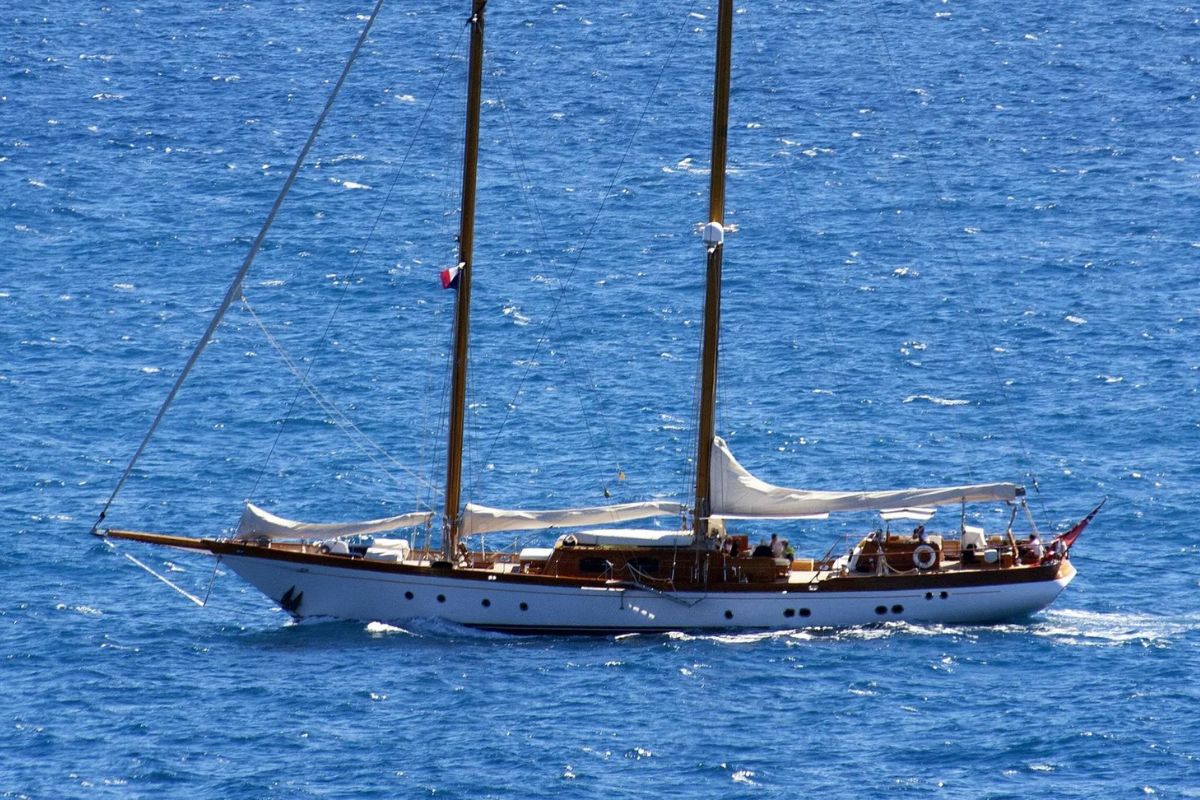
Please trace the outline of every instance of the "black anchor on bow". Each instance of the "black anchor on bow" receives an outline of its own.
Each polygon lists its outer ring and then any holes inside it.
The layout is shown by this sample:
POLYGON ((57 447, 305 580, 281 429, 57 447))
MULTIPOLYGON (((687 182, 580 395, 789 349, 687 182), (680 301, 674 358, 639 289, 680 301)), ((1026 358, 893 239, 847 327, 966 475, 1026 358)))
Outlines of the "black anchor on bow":
POLYGON ((299 617, 299 611, 304 595, 303 591, 295 595, 295 585, 287 590, 279 601, 281 608, 290 614, 295 617, 299 617))

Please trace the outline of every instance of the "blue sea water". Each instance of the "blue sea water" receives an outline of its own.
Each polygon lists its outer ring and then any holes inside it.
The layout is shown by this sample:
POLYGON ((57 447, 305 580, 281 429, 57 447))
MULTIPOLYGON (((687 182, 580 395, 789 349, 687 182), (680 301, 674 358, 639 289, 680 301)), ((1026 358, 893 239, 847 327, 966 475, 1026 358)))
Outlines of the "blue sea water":
MULTIPOLYGON (((1027 621, 989 628, 888 625, 860 630, 587 639, 511 638, 438 625, 293 624, 274 604, 200 555, 105 545, 87 533, 245 254, 364 22, 368 3, 0 3, 0 532, 0 796, 15 798, 611 797, 1194 797, 1200 794, 1200 537, 1193 522, 1200 479, 1200 124, 1200 10, 1174 3, 742 3, 736 19, 719 429, 748 468, 774 483, 832 488, 1012 479, 1029 485, 1040 525, 1057 530, 1110 499, 1075 551, 1079 576, 1052 608, 1027 621), (210 602, 200 609, 128 562, 136 556, 210 602)), ((477 502, 535 507, 688 495, 702 283, 714 11, 707 2, 491 3, 477 240, 467 497, 477 502)), ((230 531, 246 498, 297 519, 366 518, 437 502, 451 304, 436 275, 455 259, 467 2, 390 1, 246 284, 248 303, 311 379, 393 461, 365 452, 303 391, 244 305, 234 308, 108 516, 111 525, 203 536, 230 531)), ((802 550, 820 552, 863 519, 789 531, 802 550)))

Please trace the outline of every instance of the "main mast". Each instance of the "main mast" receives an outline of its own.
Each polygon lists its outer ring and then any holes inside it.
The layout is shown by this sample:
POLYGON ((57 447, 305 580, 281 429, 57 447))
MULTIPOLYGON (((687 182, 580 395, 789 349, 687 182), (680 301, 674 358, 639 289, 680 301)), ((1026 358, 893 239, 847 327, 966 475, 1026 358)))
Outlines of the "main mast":
POLYGON ((693 514, 693 531, 698 541, 707 535, 710 512, 709 500, 713 443, 715 432, 715 416, 720 317, 725 181, 732 42, 733 0, 719 0, 712 119, 712 150, 710 174, 709 217, 704 229, 704 241, 707 247, 707 271, 702 348, 702 370, 696 465, 695 504, 693 514))
POLYGON ((461 529, 460 508, 468 358, 470 296, 481 100, 485 0, 472 0, 471 33, 468 67, 468 79, 460 219, 453 360, 444 511, 443 518, 443 553, 446 559, 453 561, 461 529))

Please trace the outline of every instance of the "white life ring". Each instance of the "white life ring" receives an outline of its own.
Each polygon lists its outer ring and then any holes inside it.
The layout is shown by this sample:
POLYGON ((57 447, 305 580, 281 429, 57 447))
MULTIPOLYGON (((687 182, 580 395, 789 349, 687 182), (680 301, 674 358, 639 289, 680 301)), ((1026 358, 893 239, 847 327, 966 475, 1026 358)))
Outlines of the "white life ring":
POLYGON ((913 561, 916 567, 923 570, 933 567, 937 560, 937 552, 930 544, 921 544, 913 551, 913 561))

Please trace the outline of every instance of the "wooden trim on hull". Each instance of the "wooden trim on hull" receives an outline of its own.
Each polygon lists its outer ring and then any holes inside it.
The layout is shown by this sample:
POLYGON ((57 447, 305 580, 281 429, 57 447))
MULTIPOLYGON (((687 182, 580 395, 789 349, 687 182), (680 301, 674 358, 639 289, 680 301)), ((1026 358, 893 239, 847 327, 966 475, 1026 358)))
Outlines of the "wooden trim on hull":
POLYGON ((829 578, 821 581, 816 591, 832 592, 841 591, 861 592, 874 591, 917 590, 939 588, 969 588, 994 585, 999 586, 1057 580, 1069 569, 1070 575, 1074 575, 1074 570, 1066 560, 1038 565, 1018 566, 1004 569, 931 571, 910 575, 888 575, 882 576, 829 578))
MULTIPOLYGON (((574 576, 567 577, 413 565, 267 547, 247 542, 195 538, 111 529, 105 534, 112 538, 186 549, 207 551, 217 556, 233 556, 366 572, 434 577, 448 580, 538 586, 627 589, 643 589, 635 583, 574 576)), ((868 593, 913 590, 941 590, 1049 582, 1072 578, 1076 572, 1068 560, 1037 565, 1012 567, 1001 570, 983 569, 936 571, 901 575, 828 577, 811 584, 785 582, 718 583, 705 586, 682 586, 665 594, 711 595, 868 593)))

